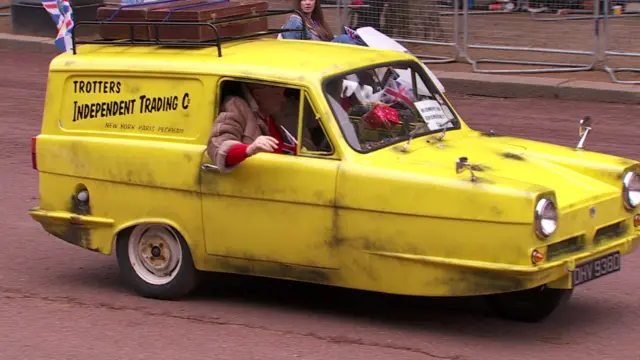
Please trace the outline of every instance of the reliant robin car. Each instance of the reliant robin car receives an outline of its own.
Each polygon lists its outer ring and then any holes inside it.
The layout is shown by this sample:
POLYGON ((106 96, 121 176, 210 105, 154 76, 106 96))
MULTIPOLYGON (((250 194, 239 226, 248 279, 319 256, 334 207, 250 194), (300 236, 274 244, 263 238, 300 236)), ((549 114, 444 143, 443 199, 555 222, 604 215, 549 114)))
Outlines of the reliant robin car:
POLYGON ((640 165, 637 161, 585 150, 582 144, 591 127, 590 118, 579 125, 583 134, 575 148, 472 130, 462 119, 421 62, 410 54, 360 46, 300 40, 280 40, 268 36, 282 30, 233 37, 187 46, 179 41, 104 41, 82 45, 51 60, 41 133, 33 138, 33 166, 39 173, 40 204, 28 212, 47 232, 71 244, 107 255, 115 253, 123 276, 140 296, 175 300, 193 291, 202 272, 225 272, 294 280, 388 293, 425 296, 486 296, 501 315, 514 319, 539 322, 549 314, 580 285, 622 270, 622 257, 635 249, 639 237, 640 165), (289 114, 294 113, 298 124, 288 130, 297 141, 297 155, 258 153, 227 172, 217 168, 206 153, 207 142, 223 98, 236 94, 244 83, 262 83, 286 88, 289 114), (393 121, 377 122, 392 110, 397 115, 393 121))

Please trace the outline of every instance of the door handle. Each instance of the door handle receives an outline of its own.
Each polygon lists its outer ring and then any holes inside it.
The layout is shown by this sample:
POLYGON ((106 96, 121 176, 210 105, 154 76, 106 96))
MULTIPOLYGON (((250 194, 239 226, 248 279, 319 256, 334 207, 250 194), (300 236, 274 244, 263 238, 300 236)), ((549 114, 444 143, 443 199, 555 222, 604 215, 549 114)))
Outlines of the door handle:
POLYGON ((209 171, 219 171, 219 167, 215 166, 216 165, 206 164, 202 164, 201 167, 202 170, 209 171))

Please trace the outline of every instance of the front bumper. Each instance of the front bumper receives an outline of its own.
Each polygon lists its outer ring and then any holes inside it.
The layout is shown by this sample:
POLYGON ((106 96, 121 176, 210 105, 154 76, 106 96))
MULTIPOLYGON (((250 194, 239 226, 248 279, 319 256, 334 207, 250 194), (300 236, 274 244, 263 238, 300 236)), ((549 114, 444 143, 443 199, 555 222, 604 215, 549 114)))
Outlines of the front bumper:
MULTIPOLYGON (((637 249, 640 244, 640 231, 636 231, 635 234, 629 236, 616 241, 611 242, 588 251, 583 252, 571 257, 549 263, 555 269, 565 268, 566 272, 564 275, 553 281, 547 284, 550 288, 568 289, 572 288, 572 278, 571 274, 579 264, 593 260, 604 255, 610 254, 618 251, 622 255, 630 254, 637 249)), ((623 270, 624 266, 620 269, 623 270)))
MULTIPOLYGON (((402 271, 420 273, 429 284, 429 288, 406 285, 404 289, 392 292, 416 295, 439 296, 460 296, 483 295, 523 290, 543 285, 555 288, 571 289, 572 285, 572 271, 581 263, 618 251, 622 256, 634 251, 640 245, 640 231, 632 234, 587 250, 582 251, 558 260, 536 265, 517 265, 460 259, 375 251, 365 251, 379 261, 378 265, 383 266, 389 261, 402 264, 402 271), (412 266, 418 265, 420 271, 412 266), (437 274, 437 276, 425 274, 426 273, 437 274)), ((620 270, 624 271, 624 264, 620 270)))

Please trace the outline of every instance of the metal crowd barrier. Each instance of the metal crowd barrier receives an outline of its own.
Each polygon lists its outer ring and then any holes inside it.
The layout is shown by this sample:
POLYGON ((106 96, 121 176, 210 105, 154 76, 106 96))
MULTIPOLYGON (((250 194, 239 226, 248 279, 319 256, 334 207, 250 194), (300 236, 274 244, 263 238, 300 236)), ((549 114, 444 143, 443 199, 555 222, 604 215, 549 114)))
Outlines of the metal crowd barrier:
MULTIPOLYGON (((616 75, 623 72, 640 73, 640 24, 640 12, 621 12, 621 8, 630 0, 596 0, 585 10, 576 0, 515 0, 496 5, 493 0, 449 0, 448 4, 443 4, 444 0, 364 0, 365 5, 353 6, 350 0, 337 0, 341 10, 340 20, 343 26, 359 27, 373 24, 381 31, 407 47, 425 63, 443 63, 458 62, 471 64, 475 73, 538 73, 596 71, 607 72, 613 82, 625 84, 640 84, 640 81, 620 80, 616 75), (481 68, 480 64, 493 65, 490 69, 481 68), (359 20, 361 16, 367 19, 362 25, 359 20), (448 54, 443 54, 442 47, 448 50, 448 54), (358 19, 354 20, 354 12, 358 19)), ((640 9, 640 0, 631 0, 637 2, 640 9)))

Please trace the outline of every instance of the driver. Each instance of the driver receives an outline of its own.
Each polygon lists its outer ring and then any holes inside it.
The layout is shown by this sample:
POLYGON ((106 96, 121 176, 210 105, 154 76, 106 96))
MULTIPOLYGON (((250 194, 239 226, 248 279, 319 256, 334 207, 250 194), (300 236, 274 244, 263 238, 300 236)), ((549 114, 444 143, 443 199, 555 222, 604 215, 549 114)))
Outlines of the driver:
MULTIPOLYGON (((247 158, 261 152, 269 152, 295 155, 297 151, 297 145, 296 140, 286 128, 297 129, 298 112, 294 111, 282 113, 286 99, 284 95, 284 88, 258 84, 243 84, 244 98, 236 96, 229 96, 223 101, 220 114, 214 122, 213 128, 207 146, 207 153, 216 166, 223 172, 229 171, 247 158), (284 115, 279 117, 280 121, 276 122, 276 115, 284 115)), ((298 133, 294 129, 293 134, 298 133)))

